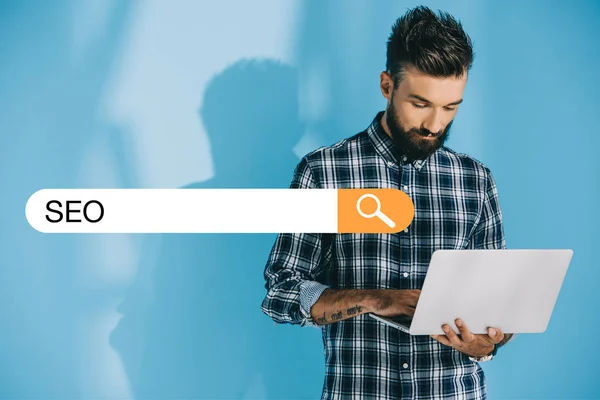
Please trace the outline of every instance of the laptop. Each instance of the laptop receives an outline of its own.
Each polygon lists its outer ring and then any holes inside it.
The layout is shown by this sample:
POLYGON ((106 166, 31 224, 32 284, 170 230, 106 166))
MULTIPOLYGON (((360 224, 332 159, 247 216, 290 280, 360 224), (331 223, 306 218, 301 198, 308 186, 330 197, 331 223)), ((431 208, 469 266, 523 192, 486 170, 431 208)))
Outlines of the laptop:
POLYGON ((368 314, 371 318, 412 335, 422 335, 443 334, 442 325, 448 324, 458 333, 454 320, 460 317, 472 333, 479 334, 487 333, 487 327, 495 327, 506 333, 542 333, 546 331, 573 254, 572 249, 499 249, 481 250, 438 250, 433 253, 415 311, 414 316, 382 317, 372 313, 368 314))

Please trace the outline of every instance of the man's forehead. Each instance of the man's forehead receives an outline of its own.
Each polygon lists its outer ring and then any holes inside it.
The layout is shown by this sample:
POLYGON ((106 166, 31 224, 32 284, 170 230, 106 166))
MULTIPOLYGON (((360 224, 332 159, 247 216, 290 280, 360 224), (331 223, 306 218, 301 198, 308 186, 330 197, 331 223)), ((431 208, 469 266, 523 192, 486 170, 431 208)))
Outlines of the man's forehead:
POLYGON ((412 67, 406 69, 402 79, 398 88, 404 96, 415 95, 426 99, 435 104, 445 105, 461 99, 467 80, 467 73, 460 77, 453 76, 451 77, 435 77, 421 72, 412 67))

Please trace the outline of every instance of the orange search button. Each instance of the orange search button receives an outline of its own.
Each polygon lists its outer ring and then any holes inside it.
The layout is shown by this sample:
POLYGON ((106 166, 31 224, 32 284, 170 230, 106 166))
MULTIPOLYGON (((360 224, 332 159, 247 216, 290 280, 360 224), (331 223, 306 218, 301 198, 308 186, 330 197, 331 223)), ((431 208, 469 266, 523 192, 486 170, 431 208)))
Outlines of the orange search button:
POLYGON ((405 193, 397 189, 338 189, 338 233, 394 233, 402 231, 412 223, 415 211, 412 199, 405 193))

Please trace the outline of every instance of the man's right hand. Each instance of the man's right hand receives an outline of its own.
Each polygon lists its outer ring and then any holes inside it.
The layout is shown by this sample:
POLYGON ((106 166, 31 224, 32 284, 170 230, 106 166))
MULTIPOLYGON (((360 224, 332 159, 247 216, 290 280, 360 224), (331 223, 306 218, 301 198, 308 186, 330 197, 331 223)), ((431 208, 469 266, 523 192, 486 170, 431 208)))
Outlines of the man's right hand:
POLYGON ((375 314, 382 316, 389 317, 404 315, 413 316, 421 291, 416 289, 412 290, 404 290, 387 289, 383 290, 377 290, 373 299, 372 300, 371 311, 375 314))

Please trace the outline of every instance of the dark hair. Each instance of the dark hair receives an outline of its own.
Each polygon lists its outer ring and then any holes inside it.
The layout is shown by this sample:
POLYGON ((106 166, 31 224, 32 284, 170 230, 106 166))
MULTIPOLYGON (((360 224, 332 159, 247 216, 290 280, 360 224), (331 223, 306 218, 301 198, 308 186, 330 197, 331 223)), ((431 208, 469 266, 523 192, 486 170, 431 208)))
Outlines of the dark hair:
POLYGON ((438 77, 461 76, 470 70, 474 57, 471 39, 464 31, 460 22, 448 13, 440 11, 437 15, 430 8, 423 6, 417 6, 395 21, 387 43, 387 53, 386 70, 393 77, 396 85, 401 79, 406 66, 412 65, 418 70, 426 74, 438 77))

